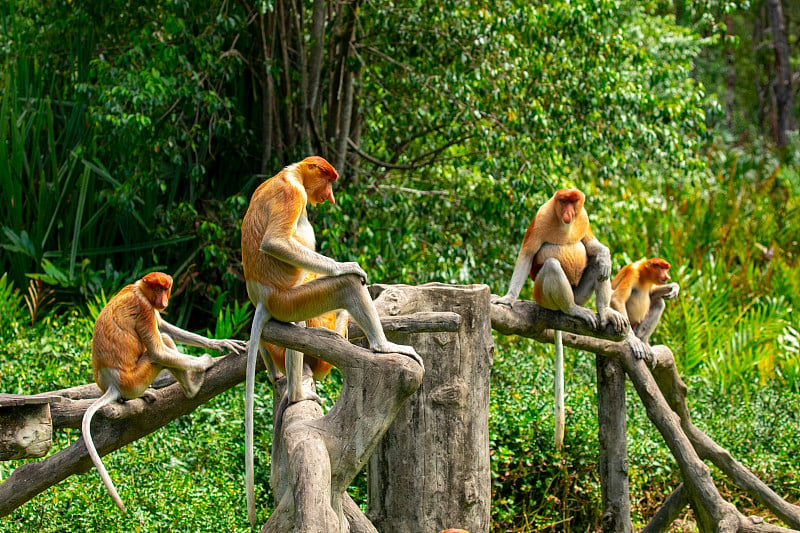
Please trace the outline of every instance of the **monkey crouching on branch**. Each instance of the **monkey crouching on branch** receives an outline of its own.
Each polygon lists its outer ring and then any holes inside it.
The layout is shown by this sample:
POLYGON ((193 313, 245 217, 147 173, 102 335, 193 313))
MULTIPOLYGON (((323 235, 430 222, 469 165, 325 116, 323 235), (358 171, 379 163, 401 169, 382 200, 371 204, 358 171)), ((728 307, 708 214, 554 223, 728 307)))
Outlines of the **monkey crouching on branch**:
MULTIPOLYGON (((593 312, 583 306, 594 292, 601 327, 611 323, 621 332, 627 327, 627 321, 622 315, 609 306, 612 291, 609 279, 611 268, 610 252, 607 247, 599 242, 591 231, 588 216, 584 208, 585 194, 578 189, 561 189, 538 210, 525 233, 506 296, 492 300, 495 303, 512 307, 529 275, 534 282, 533 296, 536 303, 545 308, 559 311, 579 318, 596 327, 597 319, 593 312)), ((555 442, 558 449, 563 445, 565 420, 564 405, 563 350, 561 331, 555 330, 554 335, 556 358, 555 397, 555 442)))
POLYGON ((183 330, 164 321, 158 313, 167 307, 172 287, 172 278, 167 274, 154 272, 125 287, 109 301, 101 311, 95 323, 92 341, 92 359, 94 379, 104 394, 87 409, 82 420, 82 435, 89 454, 115 504, 124 512, 125 508, 95 447, 90 433, 91 421, 95 413, 103 407, 120 399, 132 399, 140 397, 164 368, 171 372, 188 398, 194 397, 202 386, 206 371, 214 362, 209 354, 194 358, 177 351, 176 342, 208 349, 243 352, 247 346, 243 340, 214 340, 183 330))
POLYGON ((652 355, 649 347, 649 339, 659 322, 665 308, 664 300, 673 299, 679 294, 679 284, 666 282, 671 279, 669 273, 670 264, 666 260, 659 258, 643 259, 627 265, 620 270, 611 283, 613 291, 610 306, 630 320, 630 327, 627 340, 636 358, 648 360, 652 355))
MULTIPOLYGON (((422 366, 422 359, 411 346, 398 345, 388 341, 382 329, 379 317, 366 287, 366 274, 357 262, 338 262, 315 251, 315 235, 307 216, 307 206, 329 201, 335 203, 332 185, 338 178, 336 170, 323 157, 313 156, 288 166, 259 186, 253 194, 242 224, 242 260, 248 295, 255 307, 248 350, 246 380, 245 443, 246 489, 248 516, 252 525, 256 523, 253 468, 253 412, 255 369, 261 334, 266 322, 272 318, 285 322, 299 322, 344 308, 362 328, 373 352, 406 354, 422 366), (304 283, 309 272, 319 274, 316 279, 304 283)), ((319 398, 302 387, 303 362, 302 353, 288 351, 285 368, 287 377, 287 402, 291 403, 319 398)))

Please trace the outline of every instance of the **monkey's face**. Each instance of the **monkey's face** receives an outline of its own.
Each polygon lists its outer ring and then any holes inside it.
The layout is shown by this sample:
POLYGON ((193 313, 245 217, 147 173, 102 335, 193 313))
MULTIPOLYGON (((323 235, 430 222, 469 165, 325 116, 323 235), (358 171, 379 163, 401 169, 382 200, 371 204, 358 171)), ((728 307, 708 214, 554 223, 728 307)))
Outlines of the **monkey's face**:
POLYGON ((571 224, 577 217, 583 207, 584 199, 583 193, 576 189, 562 189, 557 192, 554 198, 556 214, 564 224, 571 224))
POLYGON ((332 189, 333 180, 329 180, 325 175, 317 175, 311 180, 306 189, 309 203, 314 205, 328 201, 335 205, 335 201, 332 189))
POLYGON ((159 287, 154 287, 152 293, 152 299, 151 303, 155 309, 160 311, 165 309, 168 305, 170 294, 170 290, 159 287))

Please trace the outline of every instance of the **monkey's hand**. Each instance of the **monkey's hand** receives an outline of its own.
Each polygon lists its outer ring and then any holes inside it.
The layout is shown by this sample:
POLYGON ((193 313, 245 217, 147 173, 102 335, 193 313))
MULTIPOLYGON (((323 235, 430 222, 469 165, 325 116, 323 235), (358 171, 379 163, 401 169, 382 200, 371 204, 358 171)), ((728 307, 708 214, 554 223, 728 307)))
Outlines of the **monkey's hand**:
POLYGON ((665 286, 669 289, 662 298, 669 300, 676 298, 678 296, 680 288, 677 283, 671 283, 665 286))
POLYGON ((247 352, 247 341, 232 339, 217 339, 212 341, 210 348, 223 352, 233 352, 237 354, 242 354, 247 352))
POLYGON ((357 262, 341 262, 337 263, 337 267, 334 275, 337 276, 351 274, 355 274, 359 276, 365 285, 367 281, 367 274, 360 266, 357 262))
POLYGON ((507 307, 512 308, 514 303, 515 299, 512 295, 507 294, 502 297, 492 298, 491 303, 494 304, 502 305, 507 307))
POLYGON ((598 324, 597 317, 594 312, 587 308, 582 306, 577 305, 573 305, 573 307, 569 310, 567 314, 581 319, 586 322, 589 326, 593 328, 597 328, 598 324))
POLYGON ((600 323, 601 327, 605 327, 610 323, 616 332, 622 333, 630 327, 627 319, 620 313, 610 307, 606 307, 600 311, 600 323))
POLYGON ((631 331, 626 339, 636 360, 644 360, 647 364, 655 364, 655 358, 649 345, 639 339, 631 331))

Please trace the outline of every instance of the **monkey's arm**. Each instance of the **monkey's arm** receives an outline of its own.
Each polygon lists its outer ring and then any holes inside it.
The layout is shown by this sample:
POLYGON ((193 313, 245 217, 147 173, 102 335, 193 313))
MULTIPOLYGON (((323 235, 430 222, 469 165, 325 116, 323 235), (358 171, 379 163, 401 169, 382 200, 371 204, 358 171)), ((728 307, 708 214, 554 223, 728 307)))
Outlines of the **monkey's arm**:
POLYGON ((209 349, 221 351, 231 351, 237 353, 245 353, 247 342, 233 339, 210 339, 205 337, 182 329, 167 322, 158 316, 158 325, 159 331, 168 335, 177 343, 209 349))
POLYGON ((659 298, 668 300, 673 299, 677 297, 679 293, 679 285, 676 283, 670 283, 668 284, 662 285, 654 287, 650 292, 650 296, 651 300, 659 298))
POLYGON ((328 276, 335 276, 347 274, 356 274, 366 281, 367 277, 363 269, 355 262, 348 262, 340 263, 313 250, 303 245, 296 237, 298 221, 304 216, 303 211, 305 199, 302 193, 294 189, 287 189, 285 205, 270 209, 269 219, 259 249, 263 253, 267 254, 293 266, 328 276))
POLYGON ((516 261, 514 271, 512 275, 508 290, 505 296, 496 299, 491 303, 505 305, 510 307, 518 297, 524 284, 530 273, 535 253, 530 253, 523 244, 516 261))
POLYGON ((610 252, 607 246, 601 243, 589 232, 587 236, 582 239, 586 250, 587 258, 594 258, 594 261, 590 261, 589 264, 595 264, 597 269, 596 273, 598 281, 608 280, 611 272, 611 265, 610 252))

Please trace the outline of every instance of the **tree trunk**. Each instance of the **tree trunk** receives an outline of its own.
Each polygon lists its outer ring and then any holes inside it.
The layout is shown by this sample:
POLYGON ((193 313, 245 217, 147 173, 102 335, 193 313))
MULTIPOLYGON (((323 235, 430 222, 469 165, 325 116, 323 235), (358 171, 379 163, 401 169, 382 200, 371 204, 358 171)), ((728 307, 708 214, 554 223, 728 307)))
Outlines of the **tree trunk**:
POLYGON ((394 334, 391 341, 414 345, 425 359, 426 371, 422 385, 403 407, 369 462, 369 492, 368 515, 379 531, 398 533, 438 532, 448 528, 463 528, 472 533, 489 532, 491 490, 488 430, 489 392, 493 347, 489 311, 489 290, 485 285, 459 286, 429 284, 418 287, 402 286, 374 287, 380 294, 375 302, 381 314, 405 314, 419 310, 454 311, 463 318, 458 332, 428 335, 394 334))
POLYGON ((797 123, 794 116, 795 98, 791 83, 792 73, 789 60, 790 54, 788 40, 785 29, 785 21, 780 0, 767 0, 767 8, 769 16, 775 54, 776 74, 773 84, 773 89, 777 119, 777 125, 776 140, 779 147, 787 146, 788 142, 787 131, 797 131, 797 123))

